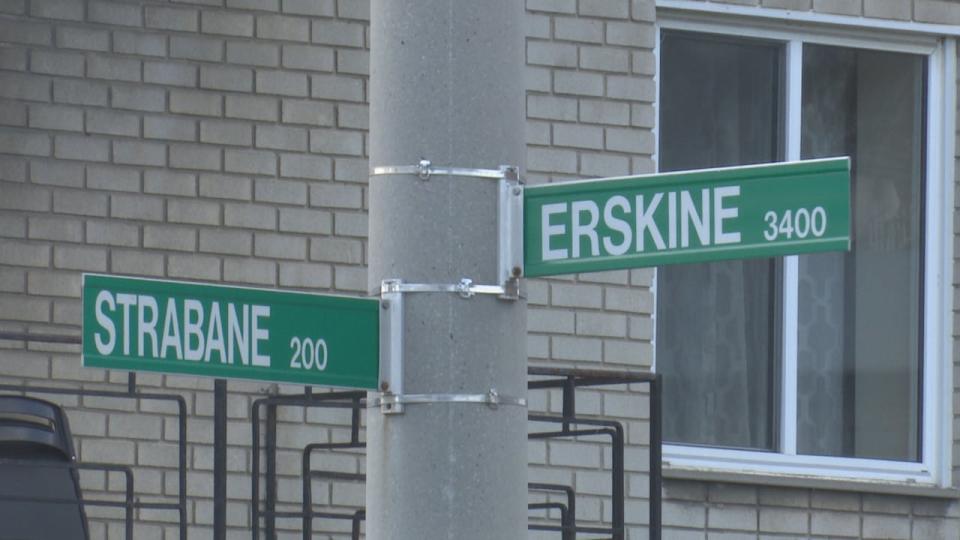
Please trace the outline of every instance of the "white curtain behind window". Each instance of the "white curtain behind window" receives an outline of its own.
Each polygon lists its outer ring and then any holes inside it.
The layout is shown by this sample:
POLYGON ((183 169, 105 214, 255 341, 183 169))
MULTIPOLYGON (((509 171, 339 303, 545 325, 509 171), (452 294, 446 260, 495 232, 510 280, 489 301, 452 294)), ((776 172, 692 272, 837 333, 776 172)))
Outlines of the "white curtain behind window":
MULTIPOLYGON (((774 377, 775 307, 776 289, 775 265, 770 259, 673 266, 657 269, 657 368, 664 378, 664 435, 668 442, 749 448, 772 449, 774 444, 775 392, 774 377)), ((781 101, 780 80, 782 49, 778 44, 664 31, 661 44, 660 171, 670 171, 777 161, 781 154, 780 117, 781 101)))
POLYGON ((919 461, 919 425, 921 337, 922 231, 924 108, 924 62, 921 56, 814 45, 804 46, 802 133, 802 157, 852 156, 853 250, 848 253, 834 253, 800 257, 798 372, 798 451, 808 454, 919 461))

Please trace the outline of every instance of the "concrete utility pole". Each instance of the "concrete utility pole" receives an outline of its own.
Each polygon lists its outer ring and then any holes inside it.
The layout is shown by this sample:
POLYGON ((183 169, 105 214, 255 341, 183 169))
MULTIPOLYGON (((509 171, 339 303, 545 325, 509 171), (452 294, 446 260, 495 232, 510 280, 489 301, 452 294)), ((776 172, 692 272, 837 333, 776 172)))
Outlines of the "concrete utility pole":
MULTIPOLYGON (((523 2, 513 0, 371 0, 370 166, 412 166, 426 158, 436 167, 496 169, 501 165, 525 166, 523 2)), ((379 408, 369 409, 367 435, 367 538, 402 539, 512 540, 527 537, 527 412, 525 407, 462 402, 407 403, 403 414, 383 414, 379 408)), ((408 173, 373 176, 370 181, 369 287, 378 292, 383 279, 402 279, 405 283, 448 285, 469 277, 475 284, 500 285, 497 270, 497 180, 439 174, 426 179, 408 173)), ((487 395, 494 388, 501 396, 526 397, 526 337, 525 302, 484 294, 467 299, 451 292, 404 294, 404 393, 440 396, 487 395)))

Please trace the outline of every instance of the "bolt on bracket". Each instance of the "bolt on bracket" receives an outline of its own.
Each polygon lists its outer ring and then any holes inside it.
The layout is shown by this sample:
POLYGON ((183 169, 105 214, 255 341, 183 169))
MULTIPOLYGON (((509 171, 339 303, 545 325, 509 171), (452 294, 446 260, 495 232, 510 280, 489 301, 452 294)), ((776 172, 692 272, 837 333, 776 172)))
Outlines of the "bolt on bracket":
POLYGON ((415 165, 381 166, 370 167, 369 176, 398 175, 414 175, 423 180, 428 180, 433 176, 449 176, 470 177, 499 180, 509 178, 517 172, 515 167, 502 166, 498 169, 485 169, 458 167, 435 167, 430 160, 422 159, 415 165))
POLYGON ((374 398, 368 402, 368 407, 380 407, 384 414, 395 413, 399 407, 401 411, 404 404, 456 403, 469 403, 484 404, 494 411, 501 406, 515 406, 526 407, 528 401, 524 398, 499 394, 496 389, 490 389, 487 393, 479 394, 409 394, 405 395, 389 394, 384 394, 380 397, 374 398))

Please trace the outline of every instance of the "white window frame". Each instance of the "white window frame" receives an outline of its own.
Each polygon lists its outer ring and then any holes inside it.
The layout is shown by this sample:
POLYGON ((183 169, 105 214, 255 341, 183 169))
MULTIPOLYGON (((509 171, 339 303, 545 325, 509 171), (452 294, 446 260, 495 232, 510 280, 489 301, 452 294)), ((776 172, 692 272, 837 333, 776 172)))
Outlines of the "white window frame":
MULTIPOLYGON (((788 162, 800 158, 800 128, 802 60, 802 43, 809 43, 917 54, 927 56, 926 198, 923 303, 924 307, 922 405, 922 454, 919 462, 798 455, 796 437, 798 260, 796 256, 784 257, 784 307, 779 447, 776 452, 753 451, 666 444, 662 453, 667 470, 788 477, 943 488, 951 486, 953 369, 952 306, 955 128, 957 47, 954 39, 939 32, 943 26, 894 23, 888 25, 860 18, 808 14, 798 22, 794 12, 760 8, 724 8, 709 4, 676 0, 657 0, 658 10, 657 18, 655 136, 659 151, 660 29, 743 36, 785 43, 785 152, 788 162)), ((656 371, 656 345, 654 336, 654 367, 656 371)), ((651 289, 656 296, 656 275, 651 289)))

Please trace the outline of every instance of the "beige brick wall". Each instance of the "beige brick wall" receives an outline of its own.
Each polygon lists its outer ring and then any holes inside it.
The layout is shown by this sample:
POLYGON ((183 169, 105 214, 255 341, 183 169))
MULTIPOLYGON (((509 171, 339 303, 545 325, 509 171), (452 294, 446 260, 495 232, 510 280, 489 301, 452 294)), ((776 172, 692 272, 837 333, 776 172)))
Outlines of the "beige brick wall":
MULTIPOLYGON (((63 0, 0 0, 0 329, 77 334, 80 326, 79 275, 88 271, 363 294, 366 286, 366 242, 368 3, 362 0, 217 0, 198 2, 63 0)), ((536 183, 654 171, 654 0, 527 0, 528 182, 536 183)), ((960 520, 958 504, 917 498, 687 481, 666 482, 665 538, 849 537, 956 538, 960 520)), ((529 356, 533 365, 648 370, 653 358, 653 270, 633 270, 533 280, 529 284, 529 356)), ((133 467, 137 492, 144 500, 170 501, 176 492, 176 410, 162 401, 57 397, 67 408, 82 461, 116 461, 133 467)), ((530 442, 531 479, 572 484, 578 492, 578 518, 585 523, 610 523, 608 442, 585 438, 576 441, 530 442)), ((188 410, 188 485, 191 537, 208 538, 212 531, 212 382, 184 377, 142 374, 137 381, 146 389, 184 395, 188 410)), ((622 420, 627 436, 627 516, 630 539, 646 539, 649 406, 644 386, 579 391, 578 412, 622 420)), ((79 367, 78 347, 0 341, 0 383, 124 389, 127 375, 79 367)), ((267 392, 301 393, 300 387, 231 382, 228 406, 229 537, 248 538, 251 458, 250 406, 267 392)), ((346 414, 282 406, 279 411, 278 495, 286 510, 300 500, 299 450, 307 443, 348 438, 346 414)), ((960 5, 942 1, 851 0, 764 0, 764 7, 934 22, 960 19, 960 5)), ((344 510, 363 504, 363 487, 349 482, 314 482, 314 501, 344 510)), ((135 538, 174 538, 174 515, 167 511, 141 511, 135 538)), ((91 509, 93 538, 122 538, 121 512, 91 509)), ((84 473, 83 485, 90 494, 118 494, 123 486, 116 474, 84 473)), ((363 454, 345 452, 323 456, 325 467, 344 472, 363 472, 363 454)), ((561 405, 559 392, 532 392, 530 410, 558 412, 561 405)), ((299 520, 278 520, 282 538, 299 537, 299 520)), ((346 539, 346 524, 317 521, 317 529, 346 539)), ((739 5, 760 5, 760 1, 730 0, 739 5)))
MULTIPOLYGON (((80 323, 80 272, 84 271, 218 281, 276 287, 360 293, 365 289, 367 77, 367 4, 350 0, 234 0, 198 3, 13 0, 0 4, 0 329, 77 334, 80 323)), ((177 435, 175 409, 162 401, 64 397, 81 461, 132 465, 137 496, 149 501, 176 502, 177 435)), ((212 531, 212 383, 183 377, 140 375, 141 387, 184 395, 188 409, 188 513, 191 537, 209 537, 212 531)), ((125 374, 80 368, 77 347, 0 342, 0 383, 123 389, 125 374)), ((250 403, 271 388, 266 384, 230 383, 228 458, 231 538, 249 536, 250 403)), ((343 419, 306 418, 283 418, 278 437, 288 465, 306 441, 327 437, 343 419)), ((153 510, 140 512, 135 538, 174 538, 176 514, 153 510)), ((89 509, 93 538, 122 538, 122 510, 89 509)), ((124 487, 117 474, 83 473, 84 492, 93 496, 116 495, 124 487)), ((299 502, 299 469, 281 468, 280 498, 299 502)), ((333 464, 340 470, 358 472, 363 460, 354 455, 333 464)))
MULTIPOLYGON (((653 104, 656 90, 653 83, 655 34, 652 4, 625 0, 569 1, 528 0, 527 79, 528 182, 533 184, 579 178, 615 176, 654 171, 653 104)), ((652 296, 650 289, 653 273, 649 270, 607 272, 529 281, 528 352, 531 364, 597 369, 646 370, 652 364, 652 296)), ((611 518, 609 469, 610 465, 609 439, 585 438, 575 441, 531 442, 530 447, 530 481, 559 482, 574 486, 578 494, 577 518, 587 524, 609 524, 611 518)), ((627 517, 632 539, 646 537, 648 480, 647 469, 648 404, 644 385, 637 385, 630 394, 625 387, 577 391, 577 414, 602 414, 622 421, 627 432, 627 517)), ((561 411, 560 393, 531 393, 532 410, 561 411)), ((547 426, 532 424, 530 429, 543 430, 547 426)), ((556 533, 544 534, 543 538, 555 537, 556 533)))

